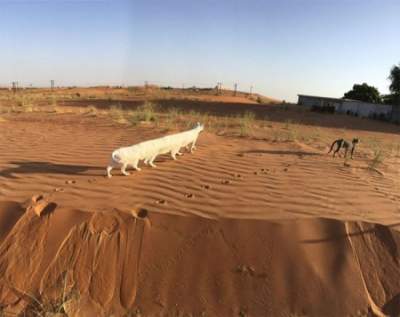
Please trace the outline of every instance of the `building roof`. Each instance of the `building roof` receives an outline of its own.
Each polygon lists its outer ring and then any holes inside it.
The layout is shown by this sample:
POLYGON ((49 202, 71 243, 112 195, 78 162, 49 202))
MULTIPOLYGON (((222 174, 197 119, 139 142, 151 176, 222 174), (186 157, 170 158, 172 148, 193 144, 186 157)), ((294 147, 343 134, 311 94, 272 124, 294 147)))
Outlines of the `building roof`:
POLYGON ((310 95, 298 94, 299 98, 300 96, 305 97, 316 98, 320 99, 329 100, 340 101, 342 102, 346 100, 347 101, 353 101, 355 100, 348 99, 338 98, 330 97, 314 96, 310 95))
POLYGON ((362 101, 358 100, 343 98, 324 97, 320 96, 316 96, 308 95, 298 94, 298 96, 320 99, 333 101, 337 101, 344 102, 342 101, 351 102, 355 102, 360 103, 377 105, 386 106, 394 106, 392 105, 382 104, 367 102, 362 101))

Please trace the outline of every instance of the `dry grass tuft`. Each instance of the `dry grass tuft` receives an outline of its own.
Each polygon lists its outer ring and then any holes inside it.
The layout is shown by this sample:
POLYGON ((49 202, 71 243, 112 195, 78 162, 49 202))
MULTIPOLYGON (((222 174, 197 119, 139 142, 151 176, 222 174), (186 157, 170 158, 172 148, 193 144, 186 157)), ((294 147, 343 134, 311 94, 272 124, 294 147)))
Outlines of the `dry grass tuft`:
POLYGON ((369 164, 369 168, 373 170, 375 170, 384 162, 385 158, 385 156, 382 150, 383 149, 377 148, 373 150, 373 156, 369 164))
POLYGON ((246 136, 250 136, 252 132, 252 127, 253 129, 255 119, 255 115, 253 112, 247 111, 242 115, 244 116, 240 117, 239 118, 239 124, 240 132, 240 136, 244 137, 246 136))
POLYGON ((110 107, 109 113, 113 121, 120 124, 126 124, 130 122, 125 118, 124 110, 123 112, 121 105, 117 104, 119 105, 114 105, 110 107))
POLYGON ((90 116, 95 117, 98 115, 98 112, 96 107, 92 105, 90 105, 87 109, 87 110, 86 114, 90 116))

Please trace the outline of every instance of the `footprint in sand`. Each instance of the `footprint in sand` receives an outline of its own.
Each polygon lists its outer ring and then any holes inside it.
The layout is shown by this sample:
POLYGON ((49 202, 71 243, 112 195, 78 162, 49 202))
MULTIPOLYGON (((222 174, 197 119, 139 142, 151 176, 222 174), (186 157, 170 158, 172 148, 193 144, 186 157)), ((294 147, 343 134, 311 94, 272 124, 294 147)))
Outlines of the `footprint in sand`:
POLYGON ((62 192, 65 190, 62 188, 54 188, 53 191, 56 192, 62 192))
POLYGON ((231 181, 229 180, 222 180, 221 183, 224 184, 231 184, 231 181))
POLYGON ((74 180, 68 180, 64 182, 67 184, 74 184, 77 182, 74 180))
POLYGON ((185 194, 185 197, 188 198, 193 198, 196 196, 192 195, 194 194, 189 193, 185 194))
POLYGON ((240 178, 242 177, 241 174, 237 173, 236 173, 232 175, 233 177, 240 178))
POLYGON ((156 201, 157 204, 166 205, 167 204, 166 200, 161 199, 156 201))
POLYGON ((204 189, 208 189, 207 190, 211 188, 210 185, 204 185, 200 186, 204 189))

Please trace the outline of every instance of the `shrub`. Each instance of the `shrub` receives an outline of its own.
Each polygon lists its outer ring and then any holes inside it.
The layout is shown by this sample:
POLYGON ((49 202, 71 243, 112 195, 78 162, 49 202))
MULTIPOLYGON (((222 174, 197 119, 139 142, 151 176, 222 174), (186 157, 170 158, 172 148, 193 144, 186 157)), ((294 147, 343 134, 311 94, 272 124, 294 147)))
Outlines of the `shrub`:
POLYGON ((254 125, 255 115, 253 112, 248 111, 247 110, 239 120, 240 128, 240 136, 246 136, 250 135, 252 126, 254 125))

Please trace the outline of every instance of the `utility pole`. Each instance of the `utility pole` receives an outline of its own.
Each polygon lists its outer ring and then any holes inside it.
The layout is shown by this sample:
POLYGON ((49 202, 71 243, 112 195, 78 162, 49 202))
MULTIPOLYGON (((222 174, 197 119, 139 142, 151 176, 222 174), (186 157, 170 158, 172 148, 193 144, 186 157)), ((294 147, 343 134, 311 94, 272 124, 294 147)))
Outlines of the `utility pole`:
POLYGON ((220 95, 221 93, 222 87, 222 83, 220 82, 218 82, 216 87, 217 89, 217 95, 220 95))
POLYGON ((51 90, 54 90, 54 86, 55 82, 54 80, 49 81, 51 82, 51 90))
POLYGON ((12 90, 15 94, 17 91, 18 87, 18 83, 19 82, 16 81, 12 82, 12 90))
POLYGON ((250 89, 250 94, 248 95, 252 96, 252 94, 253 86, 251 84, 250 89))
POLYGON ((237 88, 238 84, 236 82, 234 85, 234 96, 238 95, 237 94, 237 88))

